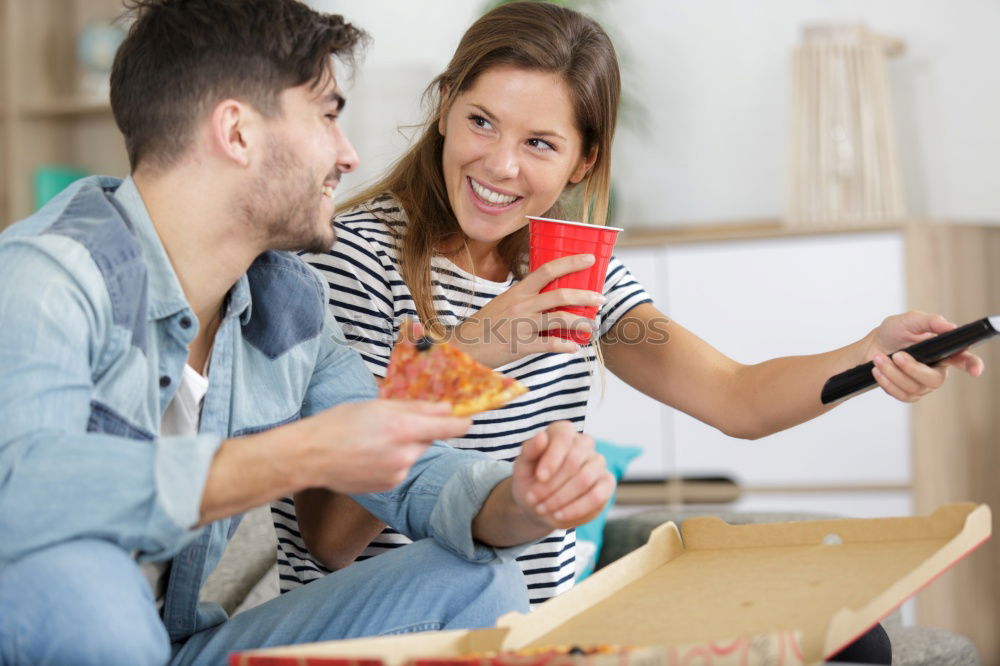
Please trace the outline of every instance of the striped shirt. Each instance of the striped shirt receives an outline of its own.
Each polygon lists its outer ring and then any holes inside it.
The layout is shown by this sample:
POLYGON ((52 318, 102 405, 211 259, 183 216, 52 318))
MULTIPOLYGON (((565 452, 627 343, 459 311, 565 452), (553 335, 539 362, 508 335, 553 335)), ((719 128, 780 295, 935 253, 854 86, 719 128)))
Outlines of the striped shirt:
MULTIPOLYGON (((382 196, 336 218, 337 241, 330 252, 305 258, 323 274, 329 286, 329 305, 349 344, 357 350, 375 375, 384 378, 392 345, 403 319, 418 317, 411 293, 400 275, 397 235, 405 232, 406 215, 392 197, 382 196)), ((523 442, 556 420, 569 420, 582 432, 596 358, 592 344, 573 354, 537 354, 520 358, 496 370, 523 383, 530 391, 503 407, 476 415, 471 428, 463 438, 448 441, 452 446, 480 450, 497 459, 513 461, 523 442)), ((437 256, 432 259, 432 295, 441 324, 450 329, 515 284, 512 274, 504 282, 493 282, 468 273, 445 258, 437 256)), ((573 530, 557 530, 518 557, 533 606, 571 588, 575 574, 575 538, 573 530)), ((294 519, 294 506, 290 498, 274 503, 272 510, 279 538, 279 570, 283 592, 325 575, 329 571, 309 556, 294 519)), ((598 313, 601 336, 610 330, 620 317, 634 306, 651 300, 622 263, 612 257, 603 289, 607 300, 598 313)), ((410 542, 402 535, 387 527, 357 559, 366 559, 410 542)))

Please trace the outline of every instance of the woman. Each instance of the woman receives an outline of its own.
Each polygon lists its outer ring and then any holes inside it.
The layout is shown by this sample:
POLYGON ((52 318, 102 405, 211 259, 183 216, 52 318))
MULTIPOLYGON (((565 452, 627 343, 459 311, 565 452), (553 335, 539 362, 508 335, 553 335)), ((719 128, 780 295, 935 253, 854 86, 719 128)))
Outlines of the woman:
MULTIPOLYGON (((752 366, 738 365, 674 322, 668 323, 669 343, 621 341, 613 333, 628 322, 650 332, 668 321, 621 263, 612 259, 602 294, 577 290, 539 291, 555 277, 581 269, 593 260, 587 255, 560 258, 528 274, 526 214, 605 222, 610 178, 610 156, 620 89, 616 56, 607 35, 595 22, 573 11, 544 3, 515 3, 499 7, 476 22, 464 36, 448 68, 428 88, 435 109, 418 141, 383 180, 346 205, 336 221, 338 241, 329 253, 307 257, 329 280, 331 310, 374 374, 382 378, 401 320, 415 315, 429 328, 482 362, 526 384, 532 390, 504 408, 476 416, 471 431, 452 445, 479 449, 501 459, 514 459, 522 443, 556 419, 568 419, 582 429, 597 347, 539 334, 542 327, 587 330, 590 322, 562 313, 542 314, 564 305, 599 305, 595 336, 608 369, 640 391, 735 436, 756 439, 824 413, 818 397, 826 377, 874 358, 876 378, 884 390, 900 400, 914 400, 941 384, 946 370, 927 367, 900 353, 891 361, 886 354, 952 326, 942 318, 916 313, 890 317, 857 343, 823 355, 778 359, 752 366)), ((325 538, 303 518, 307 508, 298 505, 301 536, 289 501, 281 510, 282 576, 287 588, 347 564, 381 527, 346 498, 335 498, 344 505, 340 524, 326 527, 325 538)), ((558 531, 519 557, 533 603, 540 603, 573 585, 573 532, 558 531)), ((404 540, 390 531, 379 535, 362 556, 372 556, 404 540)), ((975 375, 982 371, 980 359, 965 353, 949 361, 975 375)))

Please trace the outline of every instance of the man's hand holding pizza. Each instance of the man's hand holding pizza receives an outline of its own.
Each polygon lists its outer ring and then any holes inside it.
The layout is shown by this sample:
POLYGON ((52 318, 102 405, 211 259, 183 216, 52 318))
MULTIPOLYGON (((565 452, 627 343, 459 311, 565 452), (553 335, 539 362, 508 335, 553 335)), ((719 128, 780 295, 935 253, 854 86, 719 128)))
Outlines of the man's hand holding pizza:
MULTIPOLYGON (((614 479, 607 471, 604 459, 595 452, 593 439, 577 432, 570 422, 562 421, 551 424, 526 442, 514 464, 512 476, 498 484, 491 492, 473 521, 472 532, 476 540, 498 547, 515 546, 534 541, 559 528, 571 528, 587 522, 602 510, 614 490, 614 479)), ((469 415, 498 408, 527 391, 527 387, 481 364, 446 342, 436 342, 427 336, 419 322, 403 321, 380 390, 380 396, 389 402, 424 401, 424 409, 431 409, 427 401, 450 404, 453 415, 469 415)), ((323 531, 341 544, 343 529, 332 528, 323 531)), ((330 562, 343 560, 339 552, 328 558, 330 562)), ((366 540, 375 534, 369 530, 363 530, 366 540)), ((468 420, 455 418, 461 423, 468 429, 468 420)), ((377 521, 372 529, 381 529, 377 521)))
POLYGON ((557 528, 570 528, 588 522, 604 508, 614 490, 614 478, 607 470, 605 460, 595 451, 593 438, 577 432, 571 423, 559 420, 526 442, 515 462, 512 477, 498 484, 473 522, 473 534, 479 540, 498 547, 513 546, 540 538, 557 528))

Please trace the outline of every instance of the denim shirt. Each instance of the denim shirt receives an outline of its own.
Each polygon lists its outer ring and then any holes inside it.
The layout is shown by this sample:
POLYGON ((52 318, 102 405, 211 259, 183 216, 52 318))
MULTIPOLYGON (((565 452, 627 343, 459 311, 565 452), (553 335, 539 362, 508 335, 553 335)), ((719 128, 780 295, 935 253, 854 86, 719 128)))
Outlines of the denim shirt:
MULTIPOLYGON (((141 562, 173 559, 162 618, 173 642, 225 620, 218 605, 198 602, 199 591, 240 521, 237 515, 196 529, 202 493, 214 455, 224 439, 266 430, 339 404, 371 399, 377 394, 373 378, 326 311, 323 281, 295 256, 279 252, 263 253, 229 291, 211 355, 209 384, 197 437, 159 437, 160 419, 177 387, 198 325, 133 180, 93 177, 78 181, 35 214, 0 233, 0 567, 35 550, 75 538, 104 539, 135 553, 141 562)), ((471 561, 509 560, 524 548, 492 549, 472 540, 471 521, 494 486, 510 474, 510 465, 436 443, 416 463, 404 483, 388 492, 355 497, 375 516, 414 539, 430 537, 471 561)))

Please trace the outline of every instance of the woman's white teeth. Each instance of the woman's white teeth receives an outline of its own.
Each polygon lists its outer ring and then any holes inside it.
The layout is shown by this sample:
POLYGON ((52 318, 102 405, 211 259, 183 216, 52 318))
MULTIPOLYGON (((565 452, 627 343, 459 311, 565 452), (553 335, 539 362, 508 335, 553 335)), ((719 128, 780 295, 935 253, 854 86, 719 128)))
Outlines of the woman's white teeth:
POLYGON ((487 188, 483 186, 476 181, 470 178, 470 182, 473 190, 478 196, 492 204, 499 205, 506 205, 515 201, 518 197, 511 195, 505 195, 487 188))
POLYGON ((322 195, 332 200, 334 197, 334 188, 328 185, 324 185, 322 188, 322 195))

